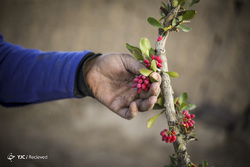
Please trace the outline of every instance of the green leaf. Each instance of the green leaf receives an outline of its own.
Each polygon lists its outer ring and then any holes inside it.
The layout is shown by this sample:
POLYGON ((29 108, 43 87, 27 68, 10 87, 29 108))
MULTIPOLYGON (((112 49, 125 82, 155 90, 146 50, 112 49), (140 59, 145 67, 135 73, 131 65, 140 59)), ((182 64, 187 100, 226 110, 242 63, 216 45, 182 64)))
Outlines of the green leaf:
POLYGON ((149 56, 155 55, 156 54, 154 49, 152 47, 149 51, 149 56))
POLYGON ((195 17, 196 13, 196 11, 194 10, 190 10, 188 11, 184 14, 181 16, 183 16, 183 20, 189 20, 195 17))
POLYGON ((151 82, 151 83, 158 82, 158 80, 157 80, 151 76, 149 76, 149 78, 151 82))
POLYGON ((202 167, 207 167, 208 165, 208 164, 205 160, 203 161, 202 162, 202 167))
POLYGON ((188 32, 192 29, 189 27, 187 27, 183 25, 178 25, 177 28, 179 28, 183 30, 184 32, 188 32))
POLYGON ((186 103, 188 99, 188 94, 185 92, 181 94, 179 98, 179 102, 181 106, 182 103, 186 103))
POLYGON ((176 24, 176 19, 174 18, 172 22, 172 26, 175 26, 176 24))
POLYGON ((136 60, 144 60, 144 58, 140 50, 138 49, 140 48, 135 48, 132 52, 132 54, 136 60))
POLYGON ((180 23, 183 19, 183 16, 179 16, 178 19, 180 23))
POLYGON ((157 103, 161 106, 164 106, 164 97, 162 96, 163 97, 159 97, 157 102, 159 102, 157 103))
POLYGON ((179 97, 176 97, 174 100, 174 104, 176 104, 179 99, 179 97))
POLYGON ((177 7, 178 3, 178 0, 174 0, 174 7, 177 7))
POLYGON ((142 75, 146 76, 146 77, 150 75, 153 71, 146 69, 141 69, 139 70, 142 75))
POLYGON ((178 3, 182 6, 184 6, 186 2, 186 0, 178 0, 178 3))
POLYGON ((141 50, 139 48, 132 45, 128 43, 126 43, 126 48, 132 53, 134 49, 138 49, 141 53, 141 50))
POLYGON ((200 2, 200 0, 190 0, 188 5, 187 8, 188 8, 194 5, 195 4, 200 2))
POLYGON ((153 60, 152 59, 150 68, 151 68, 155 73, 157 69, 156 60, 153 60))
POLYGON ((163 111, 151 118, 147 121, 147 128, 151 128, 153 125, 155 121, 165 110, 163 110, 163 111))
POLYGON ((182 108, 185 108, 187 105, 184 101, 182 104, 181 102, 180 109, 181 111, 185 110, 182 108))
POLYGON ((176 72, 170 72, 164 71, 164 73, 167 73, 170 77, 175 78, 179 76, 180 75, 176 72))
POLYGON ((160 105, 158 103, 154 104, 154 105, 153 109, 157 110, 158 109, 163 109, 164 107, 160 105))
POLYGON ((179 151, 181 147, 183 144, 184 143, 180 143, 179 147, 178 147, 177 151, 179 151))
POLYGON ((148 39, 144 37, 145 38, 141 38, 140 41, 139 45, 140 43, 140 48, 142 52, 145 56, 149 58, 149 50, 151 49, 151 45, 149 40, 148 39))
POLYGON ((195 109, 196 107, 196 105, 194 104, 187 104, 182 110, 182 111, 185 110, 190 110, 188 111, 195 109))
POLYGON ((155 27, 159 28, 163 28, 162 24, 157 20, 154 18, 150 17, 149 16, 147 20, 148 22, 148 23, 155 27))

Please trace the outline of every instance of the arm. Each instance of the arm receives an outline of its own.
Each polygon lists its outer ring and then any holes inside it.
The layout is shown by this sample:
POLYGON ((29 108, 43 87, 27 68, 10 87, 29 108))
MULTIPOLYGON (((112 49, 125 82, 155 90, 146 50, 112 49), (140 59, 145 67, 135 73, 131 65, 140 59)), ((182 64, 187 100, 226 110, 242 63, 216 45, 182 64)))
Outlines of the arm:
MULTIPOLYGON (((77 97, 82 97, 90 94, 87 90, 86 85, 82 84, 80 88, 78 87, 77 82, 78 78, 82 78, 78 73, 85 61, 96 55, 90 51, 76 52, 44 52, 33 49, 25 49, 20 46, 15 45, 5 42, 1 34, 0 35, 0 104, 7 106, 17 106, 32 103, 43 102, 58 99, 77 97)), ((85 83, 82 80, 81 83, 85 83)))

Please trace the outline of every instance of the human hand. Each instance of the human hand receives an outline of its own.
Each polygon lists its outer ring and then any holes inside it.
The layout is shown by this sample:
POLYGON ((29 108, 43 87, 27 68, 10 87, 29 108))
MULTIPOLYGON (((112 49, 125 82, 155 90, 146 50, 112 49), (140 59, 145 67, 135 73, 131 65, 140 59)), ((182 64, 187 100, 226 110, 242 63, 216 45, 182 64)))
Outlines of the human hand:
POLYGON ((132 86, 134 83, 135 74, 139 74, 139 70, 146 67, 131 56, 127 54, 113 53, 108 53, 95 58, 87 62, 84 68, 84 73, 86 81, 95 98, 102 103, 107 107, 122 117, 126 119, 131 119, 137 115, 139 111, 143 112, 144 111, 150 110, 157 101, 157 97, 160 92, 160 88, 161 78, 159 74, 154 72, 150 75, 159 81, 152 83, 148 92, 142 91, 139 95, 137 92, 132 86))

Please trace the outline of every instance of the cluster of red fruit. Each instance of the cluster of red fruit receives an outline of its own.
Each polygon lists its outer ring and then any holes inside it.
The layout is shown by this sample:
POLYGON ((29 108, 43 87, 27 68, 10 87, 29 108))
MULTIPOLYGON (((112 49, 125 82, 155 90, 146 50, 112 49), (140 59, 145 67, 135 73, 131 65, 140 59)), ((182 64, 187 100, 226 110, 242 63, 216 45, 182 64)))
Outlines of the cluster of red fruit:
MULTIPOLYGON (((161 63, 163 62, 161 58, 159 57, 161 56, 157 56, 157 57, 154 55, 152 55, 151 58, 152 60, 156 60, 156 64, 158 68, 159 66, 159 68, 163 66, 162 65, 161 63)), ((145 59, 147 60, 144 60, 144 64, 145 63, 147 68, 150 68, 151 67, 151 63, 149 59, 145 59)))
POLYGON ((173 143, 176 139, 176 134, 175 136, 176 132, 174 131, 175 130, 169 131, 167 129, 163 129, 165 130, 161 131, 160 135, 162 136, 162 141, 166 141, 166 143, 170 143, 168 142, 173 143))
POLYGON ((148 91, 151 85, 149 77, 147 77, 141 74, 142 75, 136 76, 136 78, 134 80, 135 84, 132 85, 133 88, 137 88, 137 92, 140 93, 141 93, 142 90, 147 91, 148 91))
POLYGON ((188 110, 184 110, 183 113, 185 116, 183 119, 183 122, 182 120, 181 125, 184 125, 186 128, 193 127, 193 125, 196 123, 191 119, 195 117, 195 115, 193 114, 189 114, 188 110))

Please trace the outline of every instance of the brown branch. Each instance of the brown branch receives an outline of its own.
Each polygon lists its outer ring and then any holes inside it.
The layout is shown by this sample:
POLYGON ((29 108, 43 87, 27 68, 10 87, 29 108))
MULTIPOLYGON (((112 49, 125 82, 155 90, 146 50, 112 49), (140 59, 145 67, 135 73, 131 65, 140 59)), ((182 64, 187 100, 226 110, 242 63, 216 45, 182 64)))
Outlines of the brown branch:
MULTIPOLYGON (((174 129, 176 132, 176 141, 173 143, 175 152, 177 156, 178 166, 179 167, 187 167, 191 162, 189 157, 190 157, 187 152, 186 143, 180 135, 180 130, 177 128, 175 128, 177 123, 177 117, 174 105, 174 99, 173 95, 174 93, 171 85, 171 81, 169 75, 163 72, 162 77, 161 90, 164 97, 164 102, 165 112, 168 122, 169 130, 171 131, 174 129)), ((168 62, 167 60, 165 47, 166 41, 170 32, 168 31, 164 33, 162 33, 162 29, 159 29, 159 35, 162 35, 162 40, 158 42, 157 40, 155 47, 157 56, 160 56, 163 61, 162 66, 162 71, 168 71, 168 62)), ((172 5, 172 9, 169 13, 164 22, 164 27, 171 25, 172 19, 176 17, 179 9, 179 5, 175 8, 174 9, 172 5)), ((173 1, 171 1, 171 4, 173 4, 173 1)))

